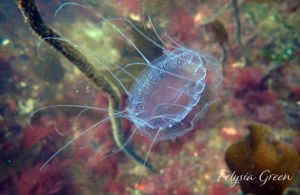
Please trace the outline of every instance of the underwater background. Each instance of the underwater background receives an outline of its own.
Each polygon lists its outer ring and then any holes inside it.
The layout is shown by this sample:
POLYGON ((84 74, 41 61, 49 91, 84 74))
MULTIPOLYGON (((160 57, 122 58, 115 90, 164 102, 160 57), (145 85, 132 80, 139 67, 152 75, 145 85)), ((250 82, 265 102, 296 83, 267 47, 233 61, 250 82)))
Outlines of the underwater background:
MULTIPOLYGON (((163 54, 163 50, 140 35, 140 31, 166 50, 170 50, 178 44, 190 48, 198 48, 215 56, 220 62, 220 71, 223 75, 223 81, 218 93, 218 101, 211 106, 195 125, 193 130, 180 137, 154 143, 147 160, 153 171, 122 151, 113 154, 119 148, 110 120, 80 136, 87 129, 108 116, 107 111, 93 110, 84 111, 76 106, 52 107, 33 112, 46 106, 59 105, 82 105, 108 109, 109 101, 106 93, 102 91, 63 55, 36 35, 29 27, 30 21, 25 22, 21 9, 34 2, 30 0, 21 0, 13 1, 5 0, 0 2, 0 193, 5 195, 18 194, 26 195, 61 194, 143 194, 148 195, 176 194, 181 195, 200 194, 210 195, 251 194, 300 194, 300 56, 300 2, 296 0, 115 0, 77 0, 71 1, 90 8, 71 5, 66 5, 55 15, 59 7, 68 0, 37 0, 36 5, 45 23, 55 29, 62 37, 87 49, 82 52, 100 74, 105 75, 121 95, 120 102, 121 110, 125 109, 127 96, 124 89, 111 73, 117 76, 128 91, 135 81, 119 70, 113 63, 125 66, 130 63, 143 62, 143 58, 124 37, 128 37, 149 60, 153 61, 163 54), (292 179, 283 179, 279 181, 264 174, 263 178, 258 177, 266 170, 275 175, 285 175, 292 179), (124 36, 95 13, 89 9, 101 14, 123 32, 124 36), (44 165, 56 152, 73 139, 71 143, 44 165), (108 72, 96 59, 102 59, 109 68, 108 72), (240 183, 235 183, 233 176, 240 177, 240 183), (135 27, 120 18, 128 18, 135 27), (155 31, 160 36, 161 40, 155 35, 155 31)), ((129 120, 122 118, 122 134, 125 140, 130 139, 127 146, 132 152, 145 159, 152 141, 136 132, 131 139, 134 126, 129 120)), ((135 77, 141 74, 146 65, 142 64, 126 68, 135 77)))

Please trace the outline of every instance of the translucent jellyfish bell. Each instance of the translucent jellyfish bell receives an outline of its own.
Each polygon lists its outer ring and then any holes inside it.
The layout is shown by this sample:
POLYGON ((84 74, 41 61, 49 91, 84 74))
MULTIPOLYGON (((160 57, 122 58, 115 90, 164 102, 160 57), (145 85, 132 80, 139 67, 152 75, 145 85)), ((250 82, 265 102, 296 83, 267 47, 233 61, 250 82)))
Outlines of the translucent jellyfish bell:
POLYGON ((218 100, 218 92, 223 78, 219 71, 220 62, 210 54, 204 52, 186 48, 178 45, 173 51, 165 51, 165 54, 153 62, 151 66, 147 67, 140 75, 137 82, 133 85, 129 93, 126 109, 131 120, 142 134, 154 141, 166 140, 179 137, 185 134, 193 129, 195 123, 200 117, 204 115, 208 107, 218 100))
MULTIPOLYGON (((145 62, 136 62, 128 64, 123 67, 85 47, 71 42, 64 38, 48 37, 44 38, 39 44, 46 39, 54 39, 66 42, 74 46, 84 52, 109 72, 120 85, 128 96, 126 110, 111 110, 108 108, 103 108, 73 105, 58 105, 45 107, 37 110, 29 116, 29 126, 30 124, 30 118, 36 113, 43 109, 54 107, 71 107, 82 108, 68 132, 70 132, 80 116, 87 110, 95 110, 112 113, 111 115, 101 120, 83 131, 71 140, 60 149, 43 164, 42 168, 61 151, 78 138, 91 130, 116 117, 129 119, 136 127, 127 141, 116 141, 120 148, 112 153, 102 158, 102 160, 122 150, 141 164, 142 160, 144 166, 151 167, 147 162, 150 151, 155 141, 166 140, 179 137, 194 129, 195 124, 205 113, 210 105, 216 102, 223 77, 219 71, 220 63, 216 58, 209 54, 198 49, 192 49, 181 46, 166 34, 166 38, 173 43, 169 44, 160 38, 153 25, 149 15, 149 20, 157 37, 164 46, 162 46, 139 30, 129 19, 123 18, 107 19, 101 15, 85 6, 74 3, 65 3, 59 7, 56 13, 65 5, 74 5, 82 7, 91 11, 102 18, 103 21, 107 23, 123 36, 134 48, 141 56, 145 62), (165 53, 162 56, 152 62, 151 63, 129 37, 128 37, 114 24, 110 21, 123 21, 129 24, 139 33, 165 53), (126 147, 133 135, 137 130, 152 141, 151 145, 144 161, 126 147), (108 65, 109 64, 117 68, 119 72, 123 73, 132 78, 135 82, 129 91, 117 74, 111 71, 108 65), (140 64, 146 67, 139 77, 136 77, 126 70, 127 67, 140 64), (172 48, 168 51, 166 48, 172 48)), ((121 134, 119 131, 113 134, 121 134)), ((141 174, 137 182, 140 182, 141 174)), ((59 134, 61 133, 56 129, 59 134)))
POLYGON ((97 55, 85 48, 79 47, 90 54, 95 55, 94 58, 109 71, 123 88, 128 97, 126 110, 122 111, 122 116, 129 119, 143 135, 154 141, 166 140, 179 137, 193 129, 195 123, 200 117, 204 115, 208 107, 217 101, 218 97, 218 93, 223 77, 219 71, 220 63, 216 58, 209 54, 198 49, 192 49, 184 47, 177 43, 170 37, 166 35, 175 46, 169 44, 162 40, 156 31, 149 16, 149 20, 157 37, 165 46, 165 47, 158 44, 143 33, 128 19, 123 18, 115 19, 124 21, 128 23, 138 32, 148 40, 164 51, 164 55, 155 60, 151 63, 133 42, 116 26, 100 14, 84 6, 74 3, 65 3, 55 12, 57 13, 64 5, 76 5, 88 9, 98 15, 124 37, 136 50, 147 63, 140 63, 148 67, 137 78, 125 70, 126 66, 137 64, 137 63, 127 64, 124 69, 117 64, 112 64, 132 78, 136 81, 128 91, 116 74, 112 73, 106 65, 101 61, 96 58, 99 57, 105 61, 112 62, 102 56, 97 55), (171 48, 170 52, 166 47, 171 48))

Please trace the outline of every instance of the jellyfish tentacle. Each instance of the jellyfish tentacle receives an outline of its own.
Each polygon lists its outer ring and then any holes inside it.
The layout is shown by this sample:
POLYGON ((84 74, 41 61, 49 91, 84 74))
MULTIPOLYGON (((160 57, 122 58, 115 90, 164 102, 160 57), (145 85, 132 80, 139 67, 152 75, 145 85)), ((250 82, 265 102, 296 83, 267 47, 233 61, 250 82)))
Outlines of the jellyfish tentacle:
MULTIPOLYGON (((103 75, 98 73, 90 62, 84 57, 79 50, 69 43, 61 41, 54 39, 46 39, 45 41, 52 46, 59 52, 64 56, 78 68, 95 86, 106 94, 108 98, 109 102, 109 114, 112 125, 113 133, 114 140, 119 147, 122 147, 125 142, 125 138, 124 137, 122 119, 118 117, 114 117, 114 110, 121 111, 121 96, 119 90, 103 75)), ((47 24, 45 23, 40 14, 36 5, 35 0, 15 0, 18 6, 22 12, 26 22, 30 27, 35 34, 42 39, 48 37, 59 38, 63 37, 55 30, 47 24)), ((123 152, 135 161, 139 163, 141 158, 127 147, 123 147, 123 152)))
POLYGON ((76 136, 56 152, 40 167, 40 170, 42 170, 54 157, 69 145, 77 139, 92 129, 99 125, 102 125, 103 124, 111 118, 109 117, 106 118, 98 122, 82 132, 78 135, 76 136))

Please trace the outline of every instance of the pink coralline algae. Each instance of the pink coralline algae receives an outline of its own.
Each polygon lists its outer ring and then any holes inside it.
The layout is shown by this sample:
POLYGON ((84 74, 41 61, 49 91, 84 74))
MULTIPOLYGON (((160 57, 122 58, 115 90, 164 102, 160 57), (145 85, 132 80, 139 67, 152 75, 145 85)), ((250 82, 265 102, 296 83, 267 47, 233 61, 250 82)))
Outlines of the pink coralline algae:
POLYGON ((220 183, 215 183, 211 185, 209 193, 211 195, 224 195, 237 194, 237 189, 232 187, 233 186, 225 186, 223 183, 219 182, 220 183))
POLYGON ((177 9, 172 12, 173 14, 171 17, 170 27, 168 27, 167 32, 167 34, 171 35, 176 41, 181 42, 188 42, 192 40, 194 40, 198 37, 197 30, 195 27, 193 18, 186 9, 182 7, 178 7, 177 9))
POLYGON ((195 171, 191 170, 193 166, 188 166, 187 164, 184 168, 184 166, 177 162, 174 163, 174 164, 164 169, 163 173, 154 175, 152 179, 147 181, 148 182, 144 182, 145 187, 144 192, 148 194, 155 194, 159 195, 170 194, 176 194, 187 195, 192 194, 192 190, 187 186, 187 178, 190 177, 194 177, 196 173, 195 171))
POLYGON ((233 93, 233 97, 229 98, 230 107, 236 115, 252 116, 252 120, 256 120, 262 122, 268 123, 272 123, 278 121, 278 118, 282 117, 283 112, 277 101, 278 95, 275 91, 268 89, 266 81, 264 80, 264 76, 263 69, 259 67, 246 67, 242 68, 229 69, 228 73, 228 78, 225 82, 225 86, 229 88, 233 93))
MULTIPOLYGON (((55 127, 53 122, 49 123, 46 123, 46 118, 42 117, 38 122, 34 122, 31 126, 27 125, 24 131, 23 138, 22 136, 21 143, 21 147, 26 148, 30 148, 39 143, 44 139, 52 139, 52 140, 60 136, 55 130, 55 127)), ((55 117, 55 119, 56 123, 60 124, 61 129, 68 129, 71 125, 71 123, 66 116, 59 115, 55 117)))
POLYGON ((16 194, 29 195, 36 194, 34 195, 56 194, 61 193, 65 190, 71 190, 75 193, 74 188, 67 188, 66 181, 68 173, 67 168, 71 164, 69 160, 64 161, 60 162, 58 158, 51 163, 42 170, 44 171, 40 171, 41 164, 38 164, 31 168, 26 169, 17 174, 12 177, 13 186, 15 186, 16 194))

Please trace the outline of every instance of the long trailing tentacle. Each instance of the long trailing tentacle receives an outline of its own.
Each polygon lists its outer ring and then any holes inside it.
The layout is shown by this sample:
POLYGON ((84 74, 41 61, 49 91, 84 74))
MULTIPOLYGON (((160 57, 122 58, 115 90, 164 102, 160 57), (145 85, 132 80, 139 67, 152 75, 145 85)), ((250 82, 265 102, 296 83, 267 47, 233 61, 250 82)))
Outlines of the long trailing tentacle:
MULTIPOLYGON (((118 117, 114 117, 114 110, 120 111, 121 109, 120 103, 121 97, 119 90, 103 75, 98 73, 93 66, 81 53, 81 52, 68 42, 61 41, 57 40, 63 37, 56 31, 51 27, 45 23, 40 14, 36 5, 35 0, 16 0, 17 4, 21 10, 25 19, 25 21, 30 27, 34 33, 42 39, 48 37, 59 38, 55 39, 45 39, 46 42, 52 46, 59 52, 63 55, 79 69, 95 86, 106 94, 108 98, 109 102, 109 114, 112 125, 114 139, 116 143, 119 147, 123 146, 125 142, 124 134, 123 131, 122 118, 118 117)), ((122 151, 137 162, 143 164, 144 160, 139 156, 132 151, 127 147, 123 147, 122 151)), ((146 167, 153 170, 152 166, 149 163, 146 167)))

